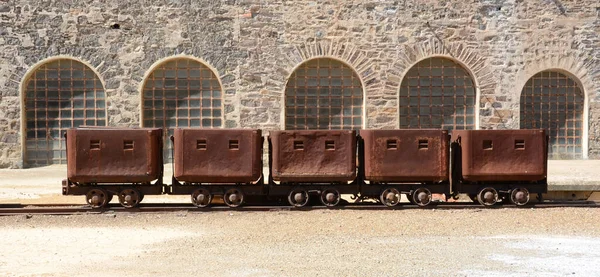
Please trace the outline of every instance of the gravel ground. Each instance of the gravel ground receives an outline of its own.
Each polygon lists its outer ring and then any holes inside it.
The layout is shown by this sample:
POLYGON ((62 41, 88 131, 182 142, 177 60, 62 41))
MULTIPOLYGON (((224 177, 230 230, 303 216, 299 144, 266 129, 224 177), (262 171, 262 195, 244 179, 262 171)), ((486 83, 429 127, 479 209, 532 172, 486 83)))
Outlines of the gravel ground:
POLYGON ((356 210, 273 211, 267 212, 224 211, 200 213, 128 214, 121 213, 113 214, 62 216, 34 216, 29 219, 23 216, 0 217, 0 276, 188 276, 192 275, 241 276, 469 276, 565 276, 600 276, 600 208, 547 208, 543 209, 480 209, 458 210, 431 209, 383 210, 376 211, 356 210))
MULTIPOLYGON (((600 276, 600 208, 552 208, 548 209, 404 210, 333 210, 250 212, 232 211, 228 212, 143 214, 114 214, 63 216, 35 216, 29 219, 22 216, 0 217, 0 276, 179 276, 202 275, 231 276, 441 276, 566 276, 600 276)), ((60 196, 60 181, 65 175, 65 166, 50 166, 41 168, 21 170, 0 170, 0 203, 34 204, 39 203, 61 203, 84 204, 83 196, 60 196)), ((597 163, 568 164, 572 167, 553 166, 562 170, 557 176, 566 176, 567 180, 594 182, 592 176, 598 167, 597 163)), ((147 196, 145 203, 189 202, 189 196, 147 196)), ((600 200, 600 193, 594 193, 592 200, 600 200)))

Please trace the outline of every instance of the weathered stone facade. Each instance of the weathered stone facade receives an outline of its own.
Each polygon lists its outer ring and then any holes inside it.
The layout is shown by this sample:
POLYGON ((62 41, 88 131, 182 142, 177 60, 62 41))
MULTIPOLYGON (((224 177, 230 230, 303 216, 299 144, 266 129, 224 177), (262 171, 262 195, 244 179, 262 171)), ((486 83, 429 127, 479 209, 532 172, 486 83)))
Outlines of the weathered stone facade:
POLYGON ((108 124, 112 126, 140 126, 140 90, 149 70, 163 59, 178 55, 191 56, 203 61, 219 74, 224 94, 224 127, 258 127, 269 130, 282 128, 283 94, 287 78, 300 63, 314 57, 331 57, 349 64, 363 79, 365 98, 365 117, 363 121, 366 128, 398 128, 398 89, 403 76, 412 65, 425 58, 439 56, 451 58, 465 67, 474 78, 479 98, 478 128, 519 128, 519 94, 529 78, 541 70, 555 69, 563 71, 578 80, 586 96, 585 122, 589 124, 589 158, 600 158, 600 3, 596 0, 574 1, 487 0, 475 1, 450 0, 394 1, 254 1, 250 0, 198 1, 183 0, 135 1, 119 1, 1 0, 0 5, 0 167, 22 167, 22 85, 30 72, 43 62, 58 57, 70 57, 90 65, 103 81, 107 96, 108 124))

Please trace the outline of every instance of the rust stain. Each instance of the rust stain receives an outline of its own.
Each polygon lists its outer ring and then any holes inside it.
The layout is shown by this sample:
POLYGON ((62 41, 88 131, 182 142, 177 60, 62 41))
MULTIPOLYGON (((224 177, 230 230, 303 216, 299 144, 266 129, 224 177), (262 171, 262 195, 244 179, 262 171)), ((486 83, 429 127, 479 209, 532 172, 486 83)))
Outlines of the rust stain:
POLYGON ((210 129, 188 128, 174 129, 174 176, 178 181, 194 183, 247 183, 257 181, 262 175, 262 167, 263 140, 261 130, 255 129, 210 129))
POLYGON ((288 182, 337 182, 352 181, 356 176, 356 132, 339 130, 299 130, 295 131, 272 131, 270 135, 273 149, 272 174, 274 180, 288 182))
POLYGON ((462 179, 469 181, 538 181, 547 177, 547 143, 545 130, 541 129, 533 130, 461 130, 453 131, 452 141, 459 141, 462 158, 461 164, 462 170, 462 179))
POLYGON ((142 129, 108 128, 100 127, 96 128, 80 128, 67 130, 67 173, 70 181, 80 183, 148 183, 162 177, 162 129, 140 128, 142 129))
POLYGON ((435 182, 448 180, 449 156, 448 130, 407 130, 361 130, 360 134, 364 141, 365 165, 365 179, 370 181, 391 182, 435 182))

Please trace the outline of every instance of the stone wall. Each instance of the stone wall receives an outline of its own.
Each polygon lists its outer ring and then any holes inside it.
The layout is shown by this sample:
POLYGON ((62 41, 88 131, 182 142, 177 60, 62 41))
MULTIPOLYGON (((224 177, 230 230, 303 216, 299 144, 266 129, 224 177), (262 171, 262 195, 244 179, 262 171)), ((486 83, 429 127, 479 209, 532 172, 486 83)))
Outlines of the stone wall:
POLYGON ((451 58, 465 66, 474 77, 480 97, 479 128, 519 128, 519 92, 529 77, 542 70, 560 69, 577 78, 586 93, 589 104, 589 154, 592 159, 600 156, 600 3, 596 0, 575 1, 553 0, 506 0, 332 1, 178 0, 108 1, 0 0, 0 167, 21 167, 21 85, 28 73, 43 61, 58 56, 72 57, 90 65, 98 72, 107 92, 109 126, 138 126, 140 117, 140 88, 147 71, 163 59, 178 55, 189 55, 204 61, 218 72, 224 88, 224 127, 258 127, 269 130, 282 128, 283 93, 286 80, 296 66, 313 57, 325 56, 339 59, 353 67, 365 83, 365 128, 396 128, 398 124, 398 90, 403 74, 414 64, 425 57, 440 56, 451 58))

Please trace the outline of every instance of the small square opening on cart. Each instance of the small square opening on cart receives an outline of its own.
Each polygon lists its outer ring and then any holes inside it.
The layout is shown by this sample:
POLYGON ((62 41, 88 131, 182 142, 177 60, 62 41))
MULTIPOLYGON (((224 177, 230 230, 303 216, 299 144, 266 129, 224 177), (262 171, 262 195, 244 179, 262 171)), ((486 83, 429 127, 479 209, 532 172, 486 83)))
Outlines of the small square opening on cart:
POLYGON ((397 150, 397 144, 398 144, 396 139, 389 139, 388 141, 387 139, 386 146, 388 150, 397 150))
POLYGON ((196 146, 197 150, 206 150, 207 148, 207 140, 205 139, 199 139, 201 140, 197 140, 197 142, 196 146))
POLYGON ((326 140, 325 143, 325 149, 328 150, 333 150, 331 151, 335 150, 335 142, 332 140, 326 140))
POLYGON ((239 150, 239 140, 229 140, 229 149, 232 150, 239 150))
POLYGON ((297 140, 293 141, 293 149, 296 150, 303 150, 304 148, 304 146, 303 141, 302 141, 297 140))
POLYGON ((100 140, 90 140, 90 149, 93 150, 99 150, 100 148, 100 140))
POLYGON ((491 140, 483 140, 482 146, 483 150, 492 150, 493 148, 493 141, 491 140))
POLYGON ((126 150, 133 150, 134 148, 134 141, 132 140, 124 140, 123 143, 123 149, 126 150))
POLYGON ((515 140, 515 143, 514 148, 517 150, 524 150, 525 148, 525 140, 520 139, 516 139, 518 140, 515 140))

